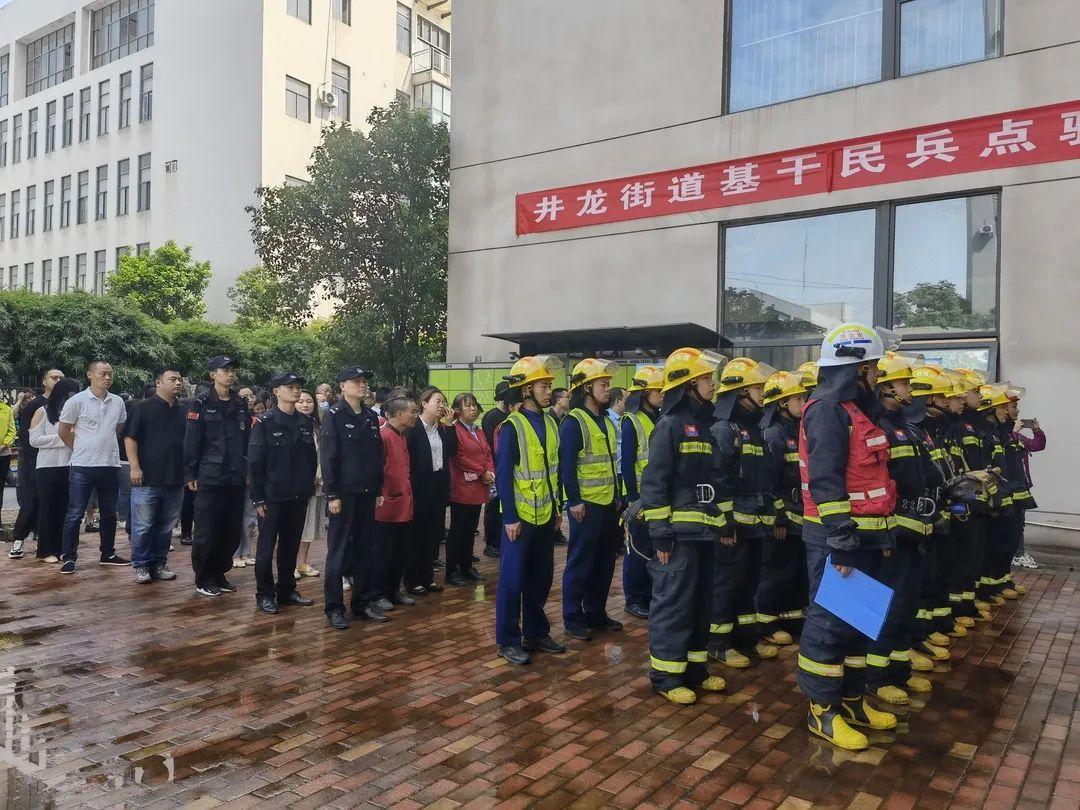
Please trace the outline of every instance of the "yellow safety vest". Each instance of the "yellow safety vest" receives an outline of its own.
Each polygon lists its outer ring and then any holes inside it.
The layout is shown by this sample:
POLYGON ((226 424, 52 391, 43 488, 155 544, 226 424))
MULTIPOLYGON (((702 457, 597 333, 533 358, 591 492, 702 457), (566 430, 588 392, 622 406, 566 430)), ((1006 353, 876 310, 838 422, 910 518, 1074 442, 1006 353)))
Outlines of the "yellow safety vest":
POLYGON ((513 472, 515 507, 521 520, 537 526, 546 524, 554 517, 555 497, 558 490, 558 427, 550 416, 543 414, 546 431, 545 441, 546 447, 541 445, 536 431, 525 416, 519 412, 512 412, 507 419, 515 428, 520 459, 513 472))
POLYGON ((614 501, 616 489, 615 454, 616 439, 611 421, 604 417, 604 427, 602 431, 592 414, 580 408, 575 408, 568 415, 576 419, 582 432, 583 446, 578 455, 576 468, 580 495, 583 501, 602 506, 609 505, 614 501))
MULTIPOLYGON (((635 460, 635 471, 638 488, 640 489, 642 475, 648 463, 649 441, 655 425, 651 417, 643 411, 625 413, 622 419, 631 421, 637 437, 637 452, 635 460)), ((627 488, 624 481, 622 487, 622 494, 627 495, 627 488)))

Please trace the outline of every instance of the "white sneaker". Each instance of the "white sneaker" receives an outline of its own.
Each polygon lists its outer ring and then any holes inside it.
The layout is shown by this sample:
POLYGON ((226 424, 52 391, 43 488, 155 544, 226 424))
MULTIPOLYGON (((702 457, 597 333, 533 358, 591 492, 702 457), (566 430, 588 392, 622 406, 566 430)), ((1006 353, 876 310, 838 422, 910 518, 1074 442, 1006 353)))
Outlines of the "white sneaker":
POLYGON ((1038 569, 1040 566, 1032 557, 1029 553, 1026 553, 1019 558, 1018 558, 1020 566, 1031 569, 1038 569))
POLYGON ((352 587, 351 583, 349 582, 348 578, 342 577, 342 585, 343 591, 350 591, 352 587))

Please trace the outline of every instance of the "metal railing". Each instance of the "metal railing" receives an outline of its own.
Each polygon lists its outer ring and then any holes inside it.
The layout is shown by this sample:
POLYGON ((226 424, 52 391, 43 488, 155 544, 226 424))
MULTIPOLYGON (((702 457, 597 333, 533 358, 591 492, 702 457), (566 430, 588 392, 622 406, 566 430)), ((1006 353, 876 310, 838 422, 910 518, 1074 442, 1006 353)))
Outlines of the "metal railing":
POLYGON ((417 73, 430 70, 434 70, 448 77, 451 71, 451 60, 448 54, 438 49, 431 47, 427 47, 412 54, 413 73, 417 73))

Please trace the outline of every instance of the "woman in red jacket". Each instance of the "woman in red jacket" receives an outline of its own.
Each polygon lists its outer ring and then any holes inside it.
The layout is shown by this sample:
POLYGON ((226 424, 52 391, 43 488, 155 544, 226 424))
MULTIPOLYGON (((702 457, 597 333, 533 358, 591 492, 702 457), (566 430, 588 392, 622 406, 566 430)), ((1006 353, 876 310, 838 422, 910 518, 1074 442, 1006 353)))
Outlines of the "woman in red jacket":
POLYGON ((484 434, 475 423, 480 411, 479 403, 472 393, 461 393, 454 399, 453 408, 456 418, 454 425, 457 441, 456 454, 450 459, 451 511, 450 527, 446 543, 446 582, 451 585, 463 586, 485 580, 473 565, 473 541, 478 525, 482 505, 491 500, 491 487, 494 481, 493 457, 484 434))
POLYGON ((416 600, 401 590, 402 579, 412 548, 412 522, 414 514, 414 503, 410 472, 410 458, 404 432, 416 423, 415 402, 406 396, 397 396, 388 400, 382 408, 386 421, 380 429, 385 453, 383 485, 376 503, 375 517, 376 545, 376 574, 371 601, 380 617, 376 621, 385 621, 384 611, 393 610, 396 605, 414 605, 416 600))

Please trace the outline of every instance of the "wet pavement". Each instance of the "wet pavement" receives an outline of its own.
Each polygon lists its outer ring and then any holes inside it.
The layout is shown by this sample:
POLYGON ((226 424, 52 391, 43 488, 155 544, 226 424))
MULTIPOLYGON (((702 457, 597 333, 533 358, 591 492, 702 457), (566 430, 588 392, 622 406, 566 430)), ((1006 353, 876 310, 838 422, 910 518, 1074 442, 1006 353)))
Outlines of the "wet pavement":
MULTIPOLYGON (((399 608, 386 625, 355 624, 345 633, 327 628, 321 608, 321 579, 303 581, 302 590, 319 604, 268 616, 255 611, 252 568, 230 574, 240 592, 211 600, 195 596, 185 547, 172 555, 179 581, 136 587, 129 571, 93 565, 95 537, 88 536, 81 570, 70 578, 32 559, 0 561, 4 587, 0 594, 0 803, 10 807, 353 807, 661 807, 732 806, 797 808, 1080 807, 1080 643, 1080 574, 1045 569, 1018 575, 1031 592, 954 645, 951 671, 935 673, 931 700, 907 712, 897 733, 881 734, 863 754, 840 753, 803 730, 805 704, 794 689, 794 650, 728 678, 727 692, 678 709, 648 691, 646 624, 624 614, 617 581, 609 605, 627 629, 587 643, 571 641, 566 656, 537 655, 529 667, 511 667, 495 655, 493 627, 494 560, 483 559, 484 586, 429 596, 416 608, 399 608)), ((558 575, 547 614, 558 616, 558 575)))

